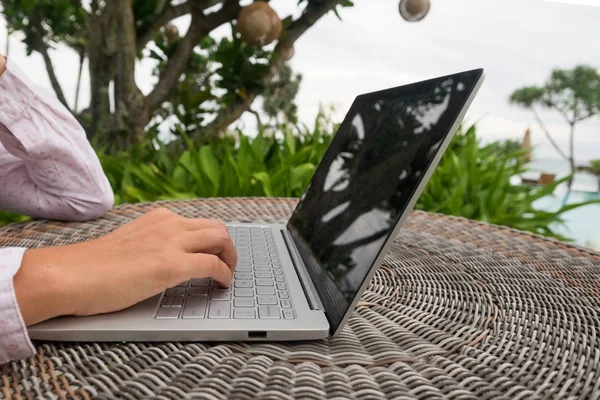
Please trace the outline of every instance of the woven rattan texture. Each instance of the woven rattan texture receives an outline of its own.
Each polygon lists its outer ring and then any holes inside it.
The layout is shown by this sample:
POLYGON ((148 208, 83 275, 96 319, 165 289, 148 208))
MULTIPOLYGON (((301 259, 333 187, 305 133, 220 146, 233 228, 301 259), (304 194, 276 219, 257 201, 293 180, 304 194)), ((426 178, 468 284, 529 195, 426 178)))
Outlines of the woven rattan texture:
MULTIPOLYGON (((332 340, 306 343, 220 344, 188 343, 55 344, 39 343, 36 357, 2 366, 0 398, 198 399, 438 399, 471 399, 600 398, 600 255, 535 236, 465 220, 417 212, 412 214, 341 336, 332 340)), ((161 204, 184 216, 220 218, 229 221, 284 221, 293 208, 294 200, 240 199, 212 199, 120 206, 99 221, 69 224, 38 222, 10 226, 0 230, 0 247, 60 245, 97 237, 161 204)))

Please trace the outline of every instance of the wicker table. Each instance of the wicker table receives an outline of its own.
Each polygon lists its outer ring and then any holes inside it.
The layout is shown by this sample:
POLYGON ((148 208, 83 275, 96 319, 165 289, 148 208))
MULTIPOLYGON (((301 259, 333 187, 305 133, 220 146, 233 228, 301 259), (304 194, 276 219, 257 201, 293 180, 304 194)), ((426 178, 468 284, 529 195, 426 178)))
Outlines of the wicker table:
MULTIPOLYGON (((467 399, 600 398, 600 254, 531 235, 465 220, 417 212, 412 214, 342 335, 334 340, 314 342, 249 344, 241 343, 123 343, 117 344, 37 343, 39 351, 36 357, 2 366, 0 398, 20 398, 235 399, 382 399, 435 398, 467 399)), ((99 221, 67 224, 39 221, 9 226, 0 230, 0 247, 16 245, 30 247, 71 243, 100 236, 161 204, 185 216, 219 218, 228 221, 284 221, 294 207, 294 199, 212 199, 120 206, 99 221)))

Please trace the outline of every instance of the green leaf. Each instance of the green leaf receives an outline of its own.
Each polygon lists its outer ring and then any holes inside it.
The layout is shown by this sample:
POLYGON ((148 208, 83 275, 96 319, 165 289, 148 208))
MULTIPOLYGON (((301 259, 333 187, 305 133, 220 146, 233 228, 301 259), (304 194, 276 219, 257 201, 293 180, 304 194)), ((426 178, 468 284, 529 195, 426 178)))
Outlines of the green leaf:
POLYGON ((264 194, 269 197, 273 197, 273 194, 271 190, 270 178, 268 174, 265 172, 259 172, 252 175, 253 179, 261 183, 264 194))
POLYGON ((207 175, 213 186, 213 195, 217 194, 219 187, 220 178, 220 174, 218 162, 210 147, 206 146, 202 146, 199 153, 201 167, 203 172, 207 175))

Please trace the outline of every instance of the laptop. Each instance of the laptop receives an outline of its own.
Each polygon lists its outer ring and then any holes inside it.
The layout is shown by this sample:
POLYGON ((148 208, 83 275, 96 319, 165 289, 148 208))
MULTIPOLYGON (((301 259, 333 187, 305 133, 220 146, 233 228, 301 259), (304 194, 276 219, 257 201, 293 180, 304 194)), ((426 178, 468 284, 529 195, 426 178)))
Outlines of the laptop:
POLYGON ((301 341, 334 337, 340 333, 422 191, 461 122, 483 80, 483 69, 477 69, 357 96, 291 216, 286 224, 258 224, 236 223, 227 225, 238 252, 239 260, 231 288, 223 288, 207 279, 192 279, 122 311, 86 317, 65 316, 42 322, 28 328, 31 339, 58 341, 301 341))

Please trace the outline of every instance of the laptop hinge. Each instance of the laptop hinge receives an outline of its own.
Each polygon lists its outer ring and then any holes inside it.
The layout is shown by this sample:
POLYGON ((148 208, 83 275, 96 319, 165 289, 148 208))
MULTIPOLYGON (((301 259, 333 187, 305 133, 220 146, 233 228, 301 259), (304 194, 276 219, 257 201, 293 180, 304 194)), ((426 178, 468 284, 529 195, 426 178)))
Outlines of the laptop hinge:
POLYGON ((307 299, 312 310, 317 310, 324 311, 324 308, 303 261, 293 239, 287 230, 282 229, 281 232, 294 266, 307 299))

